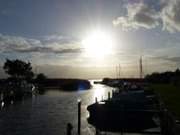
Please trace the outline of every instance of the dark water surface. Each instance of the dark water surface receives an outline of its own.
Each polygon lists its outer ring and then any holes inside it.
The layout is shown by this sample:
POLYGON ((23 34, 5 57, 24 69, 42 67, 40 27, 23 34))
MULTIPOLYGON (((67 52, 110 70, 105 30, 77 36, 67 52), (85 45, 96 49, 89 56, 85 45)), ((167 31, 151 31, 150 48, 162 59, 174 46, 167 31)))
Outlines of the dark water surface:
POLYGON ((56 90, 51 90, 42 95, 35 96, 18 103, 13 104, 6 107, 1 108, 0 113, 0 135, 62 135, 66 134, 66 125, 69 121, 74 127, 73 131, 76 135, 77 131, 77 100, 81 98, 82 104, 82 134, 90 134, 88 135, 94 134, 94 128, 90 125, 87 122, 88 113, 86 109, 88 105, 94 102, 96 96, 100 100, 102 97, 107 98, 107 93, 113 89, 99 84, 95 84, 92 89, 84 91, 68 92, 56 90))

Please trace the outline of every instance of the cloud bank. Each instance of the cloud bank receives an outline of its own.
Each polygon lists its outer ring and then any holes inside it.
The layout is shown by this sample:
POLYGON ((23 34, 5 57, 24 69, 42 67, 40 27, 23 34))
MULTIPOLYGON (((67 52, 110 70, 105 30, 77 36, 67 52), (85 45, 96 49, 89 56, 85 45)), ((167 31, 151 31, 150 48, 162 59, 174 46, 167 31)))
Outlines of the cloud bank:
POLYGON ((116 26, 119 26, 124 30, 136 29, 141 28, 151 29, 157 27, 157 26, 161 26, 162 30, 166 30, 170 32, 175 32, 180 31, 180 0, 139 0, 132 2, 129 0, 126 4, 125 6, 126 10, 126 15, 124 16, 120 16, 113 20, 113 24, 116 26))
POLYGON ((82 49, 74 39, 64 37, 60 36, 47 36, 45 37, 41 40, 26 38, 25 37, 9 36, 0 34, 0 52, 7 53, 13 53, 11 52, 20 53, 43 53, 47 54, 49 53, 60 54, 77 53, 81 53, 82 49))

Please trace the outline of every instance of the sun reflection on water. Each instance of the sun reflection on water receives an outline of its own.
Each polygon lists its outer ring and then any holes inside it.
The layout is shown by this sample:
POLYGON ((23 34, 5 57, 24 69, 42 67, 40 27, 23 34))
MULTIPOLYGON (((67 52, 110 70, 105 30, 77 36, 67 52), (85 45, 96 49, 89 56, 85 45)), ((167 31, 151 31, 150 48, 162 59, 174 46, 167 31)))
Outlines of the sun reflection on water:
POLYGON ((93 95, 95 101, 95 99, 96 97, 98 102, 99 101, 105 98, 106 94, 106 89, 104 88, 100 85, 96 85, 95 88, 93 95))

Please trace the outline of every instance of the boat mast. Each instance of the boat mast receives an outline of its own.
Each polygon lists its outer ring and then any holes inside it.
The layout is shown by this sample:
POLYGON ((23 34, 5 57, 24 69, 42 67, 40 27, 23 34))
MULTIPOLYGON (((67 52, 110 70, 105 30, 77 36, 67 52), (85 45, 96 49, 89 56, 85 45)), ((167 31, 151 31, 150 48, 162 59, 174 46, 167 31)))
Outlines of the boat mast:
POLYGON ((142 80, 143 76, 143 70, 142 61, 142 57, 141 55, 139 62, 140 73, 140 77, 142 80))
POLYGON ((120 80, 121 72, 121 65, 119 63, 119 78, 120 80))
POLYGON ((116 79, 119 79, 121 75, 121 68, 120 64, 116 66, 116 79))
POLYGON ((115 76, 117 80, 118 78, 118 69, 116 65, 115 68, 116 71, 115 76))

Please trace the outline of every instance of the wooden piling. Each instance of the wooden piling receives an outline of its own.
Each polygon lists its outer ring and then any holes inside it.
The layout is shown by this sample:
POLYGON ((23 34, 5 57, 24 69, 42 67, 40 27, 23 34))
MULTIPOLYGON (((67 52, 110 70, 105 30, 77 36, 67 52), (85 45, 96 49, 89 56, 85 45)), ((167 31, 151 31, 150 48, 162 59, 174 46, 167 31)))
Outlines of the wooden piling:
POLYGON ((108 100, 110 100, 110 92, 108 92, 108 100))
POLYGON ((96 96, 95 99, 95 103, 99 102, 98 101, 96 96))
POLYGON ((81 100, 78 100, 78 135, 81 135, 81 100))
POLYGON ((66 129, 67 129, 66 134, 67 135, 72 135, 72 131, 73 127, 71 123, 68 123, 66 129))

